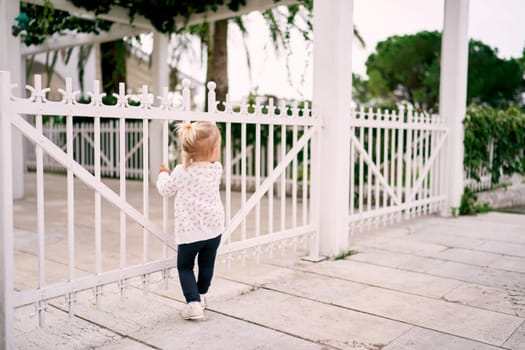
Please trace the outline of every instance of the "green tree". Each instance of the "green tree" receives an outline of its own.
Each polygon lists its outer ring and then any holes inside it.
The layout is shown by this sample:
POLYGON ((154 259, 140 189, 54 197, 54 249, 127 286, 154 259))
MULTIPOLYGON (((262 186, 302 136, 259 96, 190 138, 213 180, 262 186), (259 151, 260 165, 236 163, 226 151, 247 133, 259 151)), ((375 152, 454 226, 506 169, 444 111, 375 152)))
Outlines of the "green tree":
POLYGON ((369 79, 367 85, 372 96, 380 97, 388 101, 408 101, 428 107, 434 105, 437 100, 437 90, 427 83, 429 79, 429 72, 435 72, 434 67, 439 63, 440 35, 436 32, 421 32, 415 35, 397 36, 391 37, 377 44, 375 53, 369 56, 366 62, 367 72, 369 79))
MULTIPOLYGON (((437 106, 439 95, 440 56, 441 44, 441 34, 435 31, 431 32, 424 31, 411 35, 393 36, 377 44, 375 53, 368 57, 366 64, 369 79, 366 84, 371 96, 381 99, 388 103, 403 101, 407 101, 426 109, 431 109, 437 106)), ((469 56, 467 97, 468 103, 485 104, 496 107, 506 106, 520 102, 520 96, 524 89, 524 83, 523 76, 524 68, 517 59, 502 59, 498 57, 496 51, 480 41, 473 40, 469 41, 469 56)))

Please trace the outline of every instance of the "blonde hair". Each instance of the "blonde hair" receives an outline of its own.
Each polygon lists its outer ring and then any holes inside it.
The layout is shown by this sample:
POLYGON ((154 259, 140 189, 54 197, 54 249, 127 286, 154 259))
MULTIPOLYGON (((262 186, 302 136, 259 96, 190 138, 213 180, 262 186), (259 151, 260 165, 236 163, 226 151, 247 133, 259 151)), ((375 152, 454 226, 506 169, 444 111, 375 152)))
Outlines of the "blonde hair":
POLYGON ((203 121, 197 121, 199 122, 187 123, 181 123, 177 125, 177 132, 181 146, 182 160, 186 168, 193 162, 200 160, 210 160, 212 153, 212 151, 219 147, 221 142, 221 135, 219 129, 214 123, 203 121))

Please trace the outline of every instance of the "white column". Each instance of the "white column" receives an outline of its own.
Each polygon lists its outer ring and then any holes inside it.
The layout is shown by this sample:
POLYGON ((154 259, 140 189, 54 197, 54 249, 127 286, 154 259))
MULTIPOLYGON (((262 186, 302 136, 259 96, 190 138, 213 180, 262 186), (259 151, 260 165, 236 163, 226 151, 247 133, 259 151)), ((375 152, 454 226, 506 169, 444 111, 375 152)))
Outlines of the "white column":
MULTIPOLYGON (((168 37, 155 31, 152 58, 153 94, 156 96, 161 95, 164 87, 169 86, 169 67, 167 62, 168 54, 168 37)), ((149 136, 150 144, 149 149, 150 153, 149 157, 150 175, 150 179, 154 184, 159 171, 160 165, 162 161, 162 121, 152 121, 150 124, 149 136)), ((155 98, 154 104, 158 104, 158 99, 155 98)))
MULTIPOLYGON (((11 71, 11 81, 19 85, 21 91, 25 91, 20 87, 25 80, 22 76, 20 46, 20 39, 12 36, 11 32, 11 28, 15 23, 15 17, 17 17, 20 11, 20 4, 18 0, 0 0, 0 70, 11 71)), ((13 153, 12 157, 13 163, 13 195, 16 199, 24 197, 24 151, 22 134, 17 130, 13 130, 12 138, 13 148, 13 153)))
POLYGON ((449 130, 447 145, 444 151, 445 163, 445 170, 444 177, 448 179, 445 185, 445 190, 448 197, 448 203, 443 214, 448 215, 456 213, 459 207, 464 187, 463 181, 464 133, 463 121, 466 111, 467 76, 468 60, 468 26, 469 0, 445 0, 444 26, 441 51, 441 67, 439 108, 441 116, 446 119, 449 130))
POLYGON ((13 252, 14 248, 13 237, 13 211, 12 172, 10 166, 12 163, 12 146, 11 137, 13 129, 9 120, 10 111, 6 110, 6 105, 5 101, 9 101, 10 87, 10 72, 0 71, 0 349, 14 349, 14 323, 13 284, 13 252))
POLYGON ((353 36, 353 0, 334 0, 326 1, 316 0, 314 4, 314 54, 313 107, 315 115, 322 119, 323 126, 315 145, 320 145, 320 152, 313 151, 313 167, 320 165, 320 174, 312 173, 312 181, 319 184, 318 193, 320 239, 320 254, 332 257, 348 249, 349 181, 349 170, 350 150, 349 143, 352 77, 351 59, 353 36))

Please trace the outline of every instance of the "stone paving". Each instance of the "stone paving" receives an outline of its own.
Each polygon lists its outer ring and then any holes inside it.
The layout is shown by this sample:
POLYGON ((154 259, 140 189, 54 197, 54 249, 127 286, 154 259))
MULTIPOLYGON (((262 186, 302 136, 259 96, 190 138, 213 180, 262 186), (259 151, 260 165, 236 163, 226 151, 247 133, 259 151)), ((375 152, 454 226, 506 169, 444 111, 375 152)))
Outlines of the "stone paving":
MULTIPOLYGON (((76 317, 70 318, 61 299, 54 301, 49 305, 44 328, 39 328, 32 306, 16 310, 16 345, 18 349, 141 349, 408 349, 510 349, 514 350, 525 349, 525 215, 490 213, 471 217, 445 218, 431 216, 415 219, 387 228, 354 235, 351 249, 356 252, 343 260, 330 259, 316 264, 301 260, 302 251, 264 259, 259 263, 252 261, 232 263, 230 270, 219 258, 216 275, 209 295, 205 321, 183 321, 178 314, 184 304, 176 275, 167 287, 155 276, 147 294, 139 288, 140 282, 132 280, 123 301, 115 286, 105 288, 101 306, 95 307, 91 292, 80 293, 75 308, 76 317)), ((33 219, 19 217, 17 223, 17 287, 32 286, 31 267, 35 265, 34 233, 24 223, 33 219)), ((46 249, 57 254, 64 245, 59 223, 49 237, 46 249)), ((62 275, 66 268, 62 259, 48 256, 48 277, 62 275)), ((80 256, 78 273, 87 273, 88 256, 80 256)), ((107 260, 118 258, 118 253, 106 250, 107 260)), ((81 211, 77 214, 80 221, 90 221, 81 211)))

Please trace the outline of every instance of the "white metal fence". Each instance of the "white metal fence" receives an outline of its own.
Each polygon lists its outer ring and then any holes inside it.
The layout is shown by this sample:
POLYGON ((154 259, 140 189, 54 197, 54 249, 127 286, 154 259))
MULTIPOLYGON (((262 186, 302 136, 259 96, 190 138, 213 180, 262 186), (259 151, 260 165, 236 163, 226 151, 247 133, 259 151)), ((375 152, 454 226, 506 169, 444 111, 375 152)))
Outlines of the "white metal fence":
MULTIPOLYGON (((103 105, 99 84, 95 81, 90 104, 77 104, 68 78, 61 102, 49 102, 37 76, 28 99, 12 97, 9 73, 0 72, 0 139, 2 143, 0 195, 10 196, 10 147, 11 127, 18 129, 34 145, 35 155, 31 163, 36 175, 36 220, 35 226, 38 266, 37 287, 14 290, 13 281, 8 278, 3 283, 3 300, 8 310, 34 304, 42 323, 48 301, 64 297, 70 312, 74 314, 75 296, 79 291, 92 290, 98 306, 104 286, 115 283, 123 294, 131 278, 140 277, 143 288, 147 289, 151 273, 162 272, 162 280, 167 280, 176 264, 174 236, 170 233, 169 201, 165 199, 159 204, 161 215, 151 215, 151 200, 148 165, 151 140, 161 141, 162 162, 172 164, 176 161, 172 130, 175 122, 205 120, 216 122, 223 131, 224 192, 226 224, 220 256, 230 264, 237 257, 242 259, 309 243, 315 256, 319 232, 316 219, 319 208, 318 195, 322 184, 309 182, 310 173, 319 171, 319 164, 311 161, 311 154, 319 155, 319 149, 314 147, 312 136, 320 134, 320 121, 312 116, 308 105, 303 110, 295 103, 290 107, 282 103, 276 106, 271 99, 265 106, 259 102, 254 106, 224 102, 224 110, 217 110, 213 83, 208 84, 209 112, 190 111, 189 82, 184 82, 181 94, 162 93, 160 106, 152 106, 153 97, 144 86, 138 107, 129 105, 124 85, 120 85, 117 106, 103 105), (63 252, 68 271, 59 282, 49 283, 46 278, 46 215, 44 170, 49 163, 66 173, 67 193, 67 247, 63 252), (93 263, 84 277, 76 275, 75 247, 78 227, 75 222, 75 188, 78 181, 90 188, 93 198, 93 263), (116 211, 118 231, 119 266, 108 269, 102 264, 102 244, 107 228, 103 226, 104 215, 112 215, 102 208, 103 200, 116 211), (127 192, 127 177, 142 178, 141 209, 134 206, 127 192), (128 257, 127 239, 142 242, 141 263, 132 263, 128 257), (47 116, 58 116, 66 119, 65 130, 44 128, 43 121, 47 116), (113 189, 102 180, 103 173, 117 178, 119 186, 113 189), (132 237, 129 228, 134 224, 140 227, 139 237, 132 237), (28 122, 23 116, 34 116, 35 126, 28 122), (88 120, 90 124, 76 123, 77 119, 88 120)), ((448 131, 441 117, 416 114, 411 110, 384 111, 359 109, 352 111, 348 142, 350 157, 349 233, 441 210, 445 202, 447 181, 445 161, 442 150, 448 131)), ((4 271, 13 272, 13 202, 2 200, 2 228, 4 271)))
MULTIPOLYGON (((119 120, 110 119, 100 124, 100 152, 101 160, 100 169, 102 177, 118 178, 120 174, 119 156, 120 152, 119 132, 119 120)), ((141 120, 135 120, 125 124, 125 141, 126 152, 125 169, 126 179, 142 179, 144 162, 143 151, 143 125, 141 120)), ((73 159, 89 171, 94 174, 95 155, 94 146, 94 123, 84 121, 73 124, 73 159)), ((65 124, 49 122, 42 125, 42 134, 63 150, 66 150, 67 128, 65 124)), ((246 146, 246 185, 248 190, 253 191, 256 186, 256 145, 252 142, 246 146)), ((243 153, 239 147, 232 151, 231 178, 232 189, 240 190, 243 182, 241 166, 243 153)), ((48 154, 44 154, 43 159, 44 171, 66 173, 66 168, 48 154)), ((271 173, 268 164, 268 147, 263 144, 260 148, 260 175, 262 181, 271 173)), ((177 157, 176 137, 170 129, 168 135, 170 144, 169 153, 169 158, 172 163, 177 157)), ((286 172, 286 194, 291 196, 293 183, 292 174, 292 167, 287 167, 286 172)), ((28 156, 25 162, 27 169, 32 171, 36 170, 36 159, 35 152, 28 152, 28 156)), ((281 153, 277 151, 281 148, 280 144, 275 144, 273 157, 280 160, 281 153)), ((226 159, 226 147, 222 149, 222 160, 226 159)), ((302 172, 299 181, 299 188, 302 188, 302 172)))
MULTIPOLYGON (((119 120, 110 119, 100 123, 100 152, 101 162, 100 167, 101 177, 120 177, 120 171, 119 156, 120 152, 119 131, 119 120)), ((125 170, 127 179, 140 179, 143 175, 143 126, 141 120, 125 124, 125 145, 126 149, 125 170)), ((93 174, 95 166, 95 126, 93 122, 84 122, 73 124, 73 159, 93 174)), ((42 134, 65 152, 67 145, 67 128, 66 124, 47 123, 42 126, 42 134)), ((65 168, 49 154, 45 154, 43 158, 43 166, 45 171, 58 172, 66 172, 65 168)), ((36 170, 36 156, 35 152, 29 152, 29 156, 26 160, 26 165, 29 170, 36 170)))
POLYGON ((350 235, 358 229, 375 227, 415 216, 437 212, 444 203, 446 196, 446 177, 444 173, 442 149, 447 137, 447 128, 442 118, 436 115, 414 114, 412 110, 386 111, 360 108, 354 110, 351 117, 350 149, 350 208, 349 213, 350 235))
MULTIPOLYGON (((317 241, 318 230, 310 211, 314 211, 317 191, 308 181, 299 182, 301 176, 306 178, 315 164, 311 164, 312 138, 319 130, 319 121, 311 115, 309 108, 299 109, 297 104, 289 108, 282 104, 277 108, 271 100, 268 105, 256 104, 251 112, 248 105, 235 106, 227 100, 224 111, 216 110, 214 83, 208 83, 210 112, 190 111, 189 81, 184 82, 180 98, 172 97, 165 88, 160 106, 152 106, 153 98, 144 85, 139 106, 129 106, 124 84, 120 84, 117 106, 103 105, 98 81, 95 81, 90 104, 76 104, 71 79, 67 79, 62 101, 56 102, 48 101, 39 76, 35 76, 35 86, 27 86, 32 95, 25 99, 12 96, 9 72, 0 72, 0 139, 2 143, 0 194, 2 201, 2 240, 3 276, 12 276, 2 281, 2 298, 4 309, 10 311, 26 305, 34 305, 42 324, 47 302, 63 297, 71 314, 75 313, 76 292, 92 290, 98 306, 104 286, 116 284, 123 295, 131 278, 140 277, 144 288, 148 289, 149 275, 162 271, 162 279, 167 279, 176 264, 174 236, 169 233, 171 211, 168 199, 162 199, 162 217, 151 217, 151 195, 148 166, 142 166, 140 176, 143 180, 141 208, 135 207, 128 197, 125 172, 131 161, 130 153, 141 153, 138 163, 149 164, 149 142, 140 141, 155 138, 162 141, 162 159, 165 164, 170 161, 169 140, 171 125, 181 121, 206 120, 216 122, 224 129, 224 151, 226 228, 219 254, 229 263, 236 257, 258 256, 273 251, 317 241), (47 223, 53 219, 46 215, 44 169, 44 157, 50 157, 66 171, 67 202, 67 248, 53 254, 62 255, 68 270, 60 281, 51 283, 46 278, 49 254, 46 250, 47 223), (38 263, 36 288, 13 289, 13 211, 24 204, 36 206, 35 242, 38 263), (11 197, 11 130, 14 126, 35 146, 36 203, 19 203, 14 209, 11 197), (82 208, 93 212, 91 244, 81 249, 93 249, 94 262, 83 277, 78 275, 75 248, 80 238, 75 220, 75 189, 79 182, 90 189, 94 199, 92 208, 82 208), (102 206, 112 206, 117 212, 118 240, 119 265, 107 270, 102 263, 102 242, 108 228, 102 225, 107 211, 102 206), (47 116, 63 116, 66 120, 65 135, 45 134, 42 120, 47 116), (240 150, 240 200, 234 202, 232 192, 234 150, 240 150), (248 129, 254 140, 253 167, 254 187, 252 192, 248 187, 248 129), (127 240, 142 242, 141 263, 130 263, 127 240), (101 180, 104 165, 118 178, 119 188, 114 190, 101 180), (118 136, 105 131, 106 120, 117 118, 118 136), (104 142, 118 150, 116 160, 102 152, 104 142), (92 119, 93 128, 87 128, 74 122, 77 118, 92 119), (139 225, 141 237, 130 237, 131 225, 139 225), (161 135, 153 135, 153 123, 161 124, 161 135), (286 196, 287 172, 291 181, 291 194, 286 196), (23 116, 35 116, 35 125, 30 124, 23 116), (154 241, 161 251, 152 254, 151 248, 154 241), (128 129, 128 124, 141 129, 142 135, 135 129, 128 129), (273 198, 277 188, 279 192, 278 198, 273 198), (263 158, 266 172, 262 171, 263 158)), ((8 337, 12 336, 12 324, 5 323, 8 337)))
MULTIPOLYGON (((119 156, 119 120, 108 120, 100 125, 101 151, 101 176, 118 178, 120 174, 119 156)), ((138 120, 125 124, 126 152, 126 179, 141 179, 143 175, 143 130, 142 121, 138 120)), ((94 146, 94 123, 85 121, 73 124, 73 156, 74 160, 93 173, 95 157, 94 146)), ((489 170, 492 166, 493 142, 488 145, 489 162, 481 164, 477 172, 478 180, 471 176, 471 169, 465 169, 465 186, 475 191, 487 190, 493 187, 491 174, 489 170)), ((44 135, 63 150, 66 150, 67 129, 64 123, 60 124, 50 122, 43 124, 42 131, 44 135)), ((254 190, 256 183, 255 168, 256 146, 252 143, 247 145, 246 154, 246 180, 248 190, 254 190)), ((241 168, 242 153, 239 149, 233 151, 231 183, 232 189, 240 190, 242 181, 241 168)), ((50 155, 44 153, 43 160, 44 171, 57 172, 66 172, 65 168, 50 155)), ((261 179, 265 179, 268 174, 268 150, 264 144, 261 148, 261 179)), ((36 158, 34 152, 29 152, 25 163, 28 170, 36 171, 36 158)), ((169 134, 170 144, 170 160, 176 159, 176 138, 170 130, 169 134)), ((291 196, 292 182, 292 168, 286 168, 286 194, 291 196)), ((226 158, 226 149, 223 147, 222 160, 226 158)), ((281 153, 275 152, 274 157, 279 158, 281 153)), ((274 149, 279 149, 281 145, 276 145, 274 149)), ((387 164, 383 162, 382 169, 387 164)), ((302 183, 302 176, 298 182, 302 183)))

